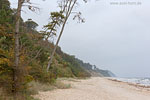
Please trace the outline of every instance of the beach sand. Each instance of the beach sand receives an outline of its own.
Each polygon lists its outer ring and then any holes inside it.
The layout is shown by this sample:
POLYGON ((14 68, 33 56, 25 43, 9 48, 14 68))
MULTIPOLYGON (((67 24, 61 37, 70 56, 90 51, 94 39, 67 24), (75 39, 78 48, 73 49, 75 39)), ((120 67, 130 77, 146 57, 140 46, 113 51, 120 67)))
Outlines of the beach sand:
POLYGON ((106 78, 96 77, 91 77, 93 78, 83 80, 71 81, 66 81, 64 82, 70 83, 72 87, 68 89, 58 89, 51 91, 43 92, 39 92, 39 94, 34 97, 41 99, 39 100, 150 100, 150 90, 147 90, 149 89, 142 87, 138 87, 136 84, 135 86, 127 83, 114 81, 110 80, 106 78))

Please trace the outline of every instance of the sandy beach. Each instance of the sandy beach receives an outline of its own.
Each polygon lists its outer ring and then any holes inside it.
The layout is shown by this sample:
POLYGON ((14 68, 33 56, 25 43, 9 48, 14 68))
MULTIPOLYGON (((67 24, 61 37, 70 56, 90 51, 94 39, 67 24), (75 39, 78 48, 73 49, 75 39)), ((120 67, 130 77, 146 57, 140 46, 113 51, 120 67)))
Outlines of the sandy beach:
POLYGON ((106 79, 108 78, 93 77, 92 78, 84 80, 69 81, 65 81, 65 82, 70 83, 72 87, 68 89, 57 89, 52 91, 42 92, 41 92, 37 95, 35 97, 40 99, 41 100, 150 100, 150 90, 146 88, 142 87, 140 87, 128 84, 129 83, 119 82, 106 79))

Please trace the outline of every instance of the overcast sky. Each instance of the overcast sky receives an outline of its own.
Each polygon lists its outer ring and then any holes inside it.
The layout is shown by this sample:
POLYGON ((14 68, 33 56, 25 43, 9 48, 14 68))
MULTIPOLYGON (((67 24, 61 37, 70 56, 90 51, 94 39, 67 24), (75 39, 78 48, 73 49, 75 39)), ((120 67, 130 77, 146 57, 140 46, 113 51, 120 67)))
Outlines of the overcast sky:
MULTIPOLYGON (((117 76, 126 77, 150 77, 150 0, 97 0, 99 1, 90 0, 90 2, 86 4, 81 3, 79 7, 75 10, 79 10, 82 12, 83 16, 86 20, 86 23, 82 24, 79 24, 75 21, 69 21, 66 27, 63 35, 59 44, 64 52, 74 55, 84 61, 89 62, 94 65, 102 69, 107 69, 113 71, 117 76), (127 4, 110 4, 116 2, 118 3, 126 1, 127 4), (132 4, 131 2, 136 2, 132 4)), ((42 0, 31 0, 35 5, 42 9, 39 11, 41 12, 33 13, 25 8, 23 9, 22 16, 24 20, 31 18, 39 24, 38 30, 40 30, 44 24, 48 24, 49 13, 52 11, 57 11, 57 7, 56 0, 47 0, 43 2, 42 0)), ((15 0, 10 0, 13 8, 17 5, 15 0)))

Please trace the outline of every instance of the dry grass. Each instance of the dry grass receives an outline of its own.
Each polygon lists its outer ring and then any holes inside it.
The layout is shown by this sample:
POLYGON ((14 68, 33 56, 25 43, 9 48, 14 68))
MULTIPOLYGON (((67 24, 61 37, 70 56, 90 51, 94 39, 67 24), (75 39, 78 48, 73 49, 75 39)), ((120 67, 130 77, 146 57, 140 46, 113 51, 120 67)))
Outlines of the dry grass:
POLYGON ((57 81, 56 79, 56 82, 52 84, 44 84, 37 82, 33 81, 29 84, 30 88, 29 87, 28 93, 32 95, 38 94, 39 91, 50 91, 56 89, 66 89, 71 88, 71 85, 70 84, 66 84, 62 82, 62 81, 58 79, 57 81))
MULTIPOLYGON (((5 93, 1 88, 0 90, 0 100, 14 100, 12 95, 10 95, 7 93, 5 93)), ((29 95, 25 94, 23 94, 22 99, 23 100, 38 100, 40 99, 36 99, 29 95)))
POLYGON ((62 82, 63 81, 57 80, 54 85, 56 88, 61 89, 66 89, 71 88, 71 84, 67 84, 62 82))
POLYGON ((77 82, 81 82, 75 78, 59 78, 56 80, 61 81, 66 81, 77 82))
POLYGON ((52 85, 48 84, 44 84, 37 82, 33 81, 30 83, 29 84, 30 87, 28 92, 33 95, 38 94, 39 91, 49 91, 54 89, 56 88, 52 85))
MULTIPOLYGON (((35 95, 39 93, 37 92, 44 91, 50 91, 56 89, 66 89, 71 88, 71 85, 63 82, 63 80, 66 80, 64 79, 59 79, 57 80, 56 81, 56 82, 52 84, 44 84, 37 82, 33 81, 30 83, 29 84, 29 88, 27 92, 26 91, 27 99, 25 100, 39 100, 37 99, 33 99, 35 98, 28 96, 31 95, 35 95)), ((5 95, 4 94, 2 90, 1 88, 0 90, 0 100, 14 100, 10 97, 5 95)))

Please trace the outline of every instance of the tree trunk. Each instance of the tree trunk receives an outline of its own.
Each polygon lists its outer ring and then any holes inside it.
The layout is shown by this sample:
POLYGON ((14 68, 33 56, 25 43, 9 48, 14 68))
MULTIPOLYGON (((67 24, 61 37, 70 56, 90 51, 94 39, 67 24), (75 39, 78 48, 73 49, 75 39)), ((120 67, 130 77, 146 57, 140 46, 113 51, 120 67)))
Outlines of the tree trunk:
POLYGON ((22 5, 24 1, 25 0, 18 0, 18 6, 16 15, 16 19, 15 32, 14 36, 15 38, 15 43, 14 56, 15 62, 14 60, 14 65, 15 69, 14 67, 13 80, 14 84, 13 85, 13 91, 12 91, 14 94, 14 100, 18 100, 19 99, 18 96, 19 98, 18 91, 19 86, 20 88, 19 77, 20 69, 19 64, 20 60, 19 62, 20 59, 19 54, 20 56, 19 50, 20 52, 19 47, 19 35, 20 37, 19 32, 20 23, 21 11, 22 5))
POLYGON ((58 38, 55 46, 49 61, 48 64, 47 69, 47 73, 49 69, 51 64, 56 50, 59 42, 62 35, 63 31, 64 30, 67 19, 67 17, 62 27, 60 34, 58 38))
POLYGON ((77 1, 77 0, 74 1, 71 7, 72 0, 71 0, 69 4, 69 6, 68 11, 67 11, 65 20, 63 24, 58 38, 55 46, 49 61, 48 64, 47 69, 47 73, 49 69, 51 64, 56 50, 61 37, 65 27, 67 21, 71 13, 73 8, 74 8, 74 6, 77 1))

